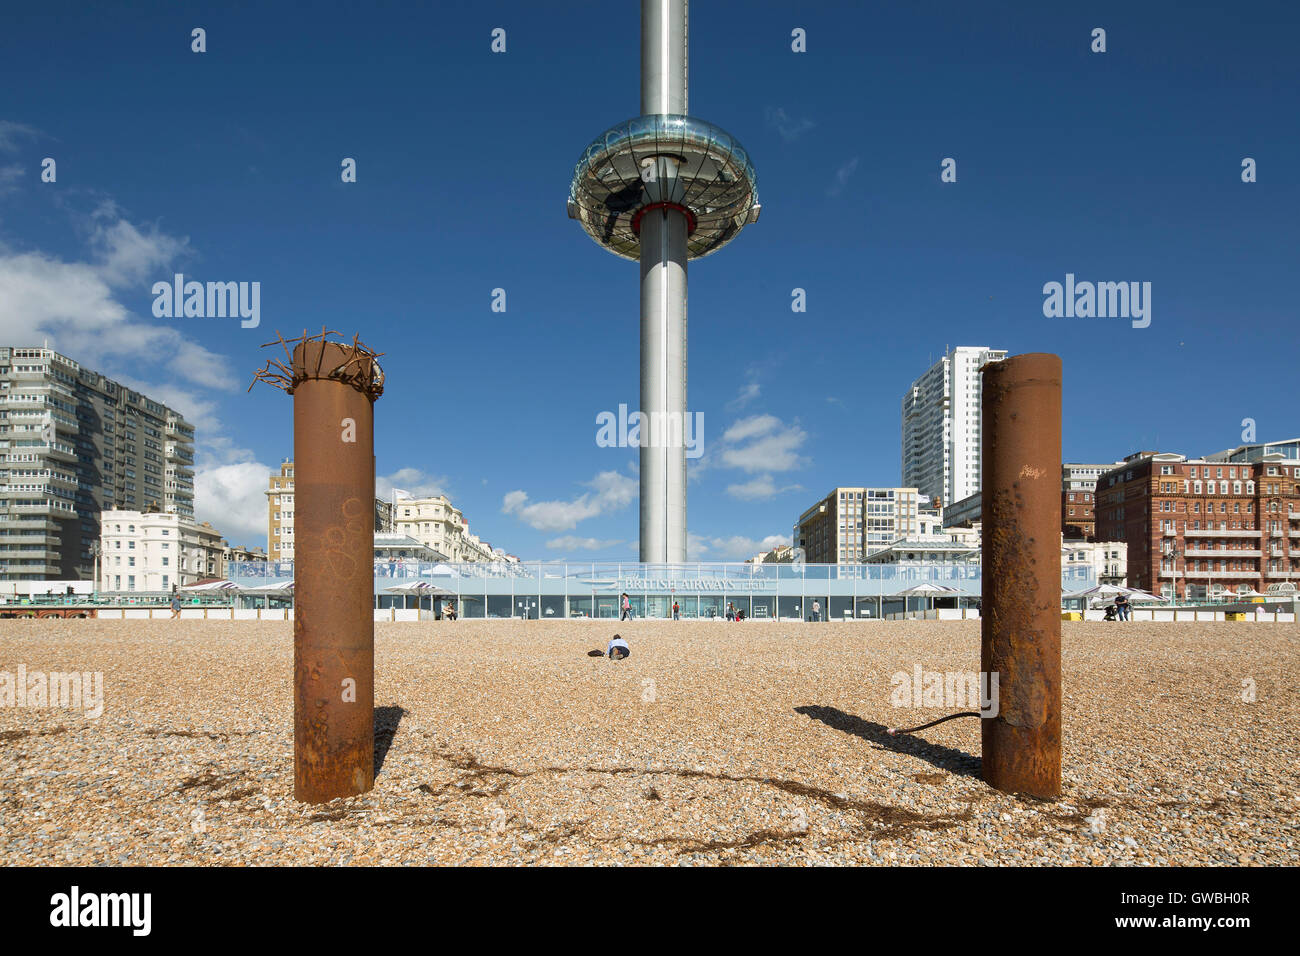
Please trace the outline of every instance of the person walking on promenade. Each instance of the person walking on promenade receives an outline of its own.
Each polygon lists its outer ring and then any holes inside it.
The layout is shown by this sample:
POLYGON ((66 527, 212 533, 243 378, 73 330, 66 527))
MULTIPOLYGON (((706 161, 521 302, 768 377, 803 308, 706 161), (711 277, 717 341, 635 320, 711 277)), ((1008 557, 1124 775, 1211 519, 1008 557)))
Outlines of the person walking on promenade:
POLYGON ((812 606, 812 615, 811 620, 814 622, 820 622, 821 610, 820 602, 815 600, 812 606))
POLYGON ((180 619, 182 603, 178 593, 174 590, 170 602, 171 613, 171 620, 180 619))
POLYGON ((676 620, 680 620, 680 611, 678 603, 675 599, 672 605, 672 619, 676 621, 676 620))
POLYGON ((625 591, 621 596, 621 608, 620 621, 626 620, 630 620, 632 616, 632 611, 628 594, 625 591))

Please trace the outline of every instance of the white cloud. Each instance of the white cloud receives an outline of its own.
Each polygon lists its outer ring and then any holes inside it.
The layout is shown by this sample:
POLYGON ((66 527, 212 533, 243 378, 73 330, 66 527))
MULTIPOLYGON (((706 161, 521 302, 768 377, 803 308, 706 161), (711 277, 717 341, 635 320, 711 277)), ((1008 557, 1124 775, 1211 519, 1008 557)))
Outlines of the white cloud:
POLYGON ((583 484, 593 489, 569 501, 558 500, 530 502, 528 494, 521 490, 510 491, 503 498, 503 513, 516 515, 520 520, 537 530, 546 531, 564 531, 573 529, 578 522, 625 507, 636 498, 639 488, 638 481, 615 471, 600 472, 592 481, 583 484))
POLYGON ((729 495, 738 499, 752 501, 769 499, 787 491, 802 490, 802 486, 796 484, 777 488, 770 474, 764 474, 747 482, 729 485, 726 490, 729 495))
POLYGON ((841 193, 856 170, 859 164, 859 158, 855 157, 850 160, 839 167, 836 172, 833 183, 828 189, 829 196, 837 196, 841 193))
POLYGON ((729 402, 726 407, 730 410, 738 410, 759 397, 761 389, 758 383, 752 382, 741 387, 736 397, 729 402))
POLYGON ((272 469, 268 466, 252 460, 238 463, 196 468, 195 480, 196 518, 201 521, 207 520, 231 543, 252 546, 264 543, 267 531, 267 498, 268 478, 272 469))
POLYGON ((20 139, 34 139, 39 135, 37 130, 30 126, 10 121, 0 120, 0 151, 7 152, 12 152, 16 150, 20 139))
POLYGON ((390 499, 394 488, 407 492, 415 497, 432 497, 448 494, 449 480, 446 476, 431 475, 415 467, 404 467, 386 476, 376 476, 376 495, 381 498, 390 499))
POLYGON ((548 549, 563 550, 568 552, 581 551, 593 551, 606 549, 623 543, 623 539, 612 539, 604 540, 591 537, 584 538, 572 535, 565 535, 547 541, 545 545, 548 549))
POLYGON ((21 165, 16 164, 0 165, 0 196, 16 190, 19 182, 24 175, 25 171, 21 165))
POLYGON ((765 120, 767 125, 776 130, 784 142, 791 142, 815 127, 815 122, 807 118, 795 119, 787 114, 784 108, 778 107, 774 108, 770 107, 765 110, 765 120))
POLYGON ((37 251, 16 253, 0 248, 0 337, 20 345, 43 342, 89 366, 105 369, 115 359, 130 359, 133 369, 153 361, 162 377, 195 386, 233 391, 240 385, 226 358, 185 337, 176 327, 140 320, 117 299, 118 291, 125 286, 148 284, 148 277, 190 251, 188 239, 167 236, 153 227, 143 231, 119 216, 115 206, 108 201, 79 223, 91 250, 90 261, 64 261, 37 251))
POLYGON ((143 231, 119 215, 116 205, 106 201, 93 213, 89 242, 98 261, 97 268, 102 276, 113 286, 165 277, 153 275, 156 271, 183 256, 191 253, 188 237, 176 238, 162 234, 154 224, 143 231))
POLYGON ((785 425, 778 417, 770 415, 757 415, 739 420, 726 430, 722 437, 720 456, 722 465, 750 472, 772 472, 793 470, 804 466, 808 462, 797 453, 807 438, 807 433, 796 424, 785 425))
POLYGON ((742 561, 759 553, 768 551, 777 546, 790 543, 789 535, 775 534, 766 536, 760 540, 743 536, 711 537, 690 533, 688 537, 688 561, 742 561))

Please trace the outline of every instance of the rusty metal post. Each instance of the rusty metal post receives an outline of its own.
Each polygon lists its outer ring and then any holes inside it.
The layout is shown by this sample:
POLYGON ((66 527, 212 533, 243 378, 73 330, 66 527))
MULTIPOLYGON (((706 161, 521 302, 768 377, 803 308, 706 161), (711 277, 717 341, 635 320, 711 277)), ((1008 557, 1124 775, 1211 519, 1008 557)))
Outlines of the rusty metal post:
POLYGON ((342 343, 304 339, 293 348, 295 491, 295 798, 303 802, 319 803, 368 791, 373 787, 374 719, 373 702, 373 561, 375 468, 373 438, 374 358, 342 343))
POLYGON ((319 335, 271 342, 284 347, 285 361, 271 359, 253 378, 294 394, 295 503, 294 728, 295 799, 319 803, 371 790, 374 778, 373 635, 374 452, 373 403, 383 391, 384 375, 375 354, 355 337, 351 343, 328 341, 332 332, 324 328, 319 335))
POLYGON ((1061 781, 1061 588, 1061 359, 1057 355, 1039 353, 1014 356, 983 367, 982 410, 982 623, 981 670, 988 675, 998 674, 997 716, 982 718, 982 771, 985 781, 998 790, 1048 798, 1059 797, 1061 781))

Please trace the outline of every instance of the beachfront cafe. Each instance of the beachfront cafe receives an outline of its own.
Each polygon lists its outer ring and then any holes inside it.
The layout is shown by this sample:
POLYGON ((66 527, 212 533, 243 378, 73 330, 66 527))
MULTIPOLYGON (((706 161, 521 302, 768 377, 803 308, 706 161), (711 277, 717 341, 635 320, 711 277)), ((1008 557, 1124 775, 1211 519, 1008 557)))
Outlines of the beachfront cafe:
MULTIPOLYGON (((463 564, 410 559, 375 561, 374 608, 425 612, 435 617, 449 601, 461 618, 618 619, 621 595, 627 593, 636 619, 670 619, 673 602, 679 605, 681 619, 725 619, 729 605, 751 620, 809 620, 815 603, 820 605, 822 620, 886 618, 912 611, 972 611, 978 607, 982 584, 979 564, 845 565, 720 563, 647 564, 637 563, 545 563, 485 562, 463 564)), ((257 587, 286 598, 292 593, 293 569, 291 562, 230 562, 229 577, 245 594, 257 587)), ((1064 593, 1081 591, 1097 584, 1090 566, 1064 569, 1061 584, 1064 593)))

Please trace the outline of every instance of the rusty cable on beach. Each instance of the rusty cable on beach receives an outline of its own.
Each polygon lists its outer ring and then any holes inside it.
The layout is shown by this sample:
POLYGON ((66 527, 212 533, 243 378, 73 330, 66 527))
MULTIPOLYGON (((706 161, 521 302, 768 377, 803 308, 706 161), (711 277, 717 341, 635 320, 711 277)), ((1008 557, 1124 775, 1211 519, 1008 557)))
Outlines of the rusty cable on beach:
POLYGON ((899 734, 908 734, 923 730, 941 723, 954 719, 966 717, 981 717, 982 715, 979 711, 973 712, 962 712, 951 714, 911 728, 887 728, 887 734, 891 736, 895 736, 899 734))

